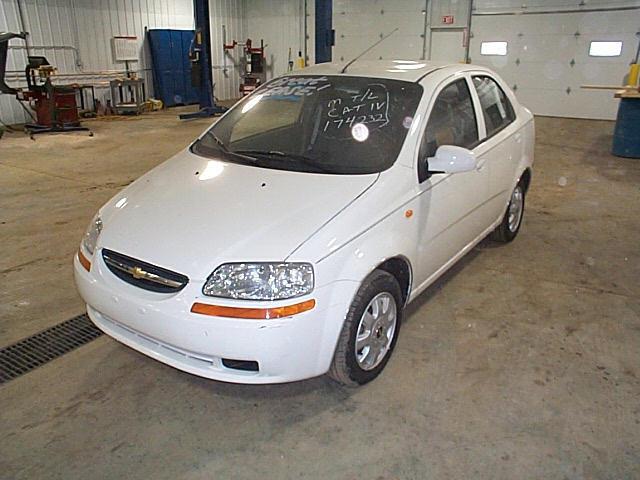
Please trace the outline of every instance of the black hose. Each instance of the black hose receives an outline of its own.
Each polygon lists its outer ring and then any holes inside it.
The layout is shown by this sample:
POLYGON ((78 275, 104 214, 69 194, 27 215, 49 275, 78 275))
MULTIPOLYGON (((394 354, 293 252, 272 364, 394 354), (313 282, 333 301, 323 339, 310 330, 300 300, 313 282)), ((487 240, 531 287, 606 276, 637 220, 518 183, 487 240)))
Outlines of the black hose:
POLYGON ((18 130, 5 123, 1 118, 0 120, 0 124, 5 127, 7 131, 13 132, 17 132, 18 130))
POLYGON ((22 101, 18 100, 19 104, 32 120, 37 123, 37 121, 33 114, 25 107, 22 101))

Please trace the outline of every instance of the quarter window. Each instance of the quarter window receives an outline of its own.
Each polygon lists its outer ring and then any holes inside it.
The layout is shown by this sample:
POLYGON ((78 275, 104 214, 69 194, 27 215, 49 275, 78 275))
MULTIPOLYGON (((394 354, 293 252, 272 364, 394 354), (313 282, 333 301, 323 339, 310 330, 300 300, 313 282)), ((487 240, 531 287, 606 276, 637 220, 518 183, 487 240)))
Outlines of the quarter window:
POLYGON ((444 145, 451 145, 472 148, 478 140, 477 122, 469 89, 466 80, 460 79, 444 88, 438 95, 428 121, 420 150, 420 158, 433 157, 438 147, 444 145))
POLYGON ((473 78, 473 82, 479 97, 482 109, 488 138, 504 128, 515 120, 515 114, 512 106, 505 93, 492 78, 484 76, 478 76, 473 78))

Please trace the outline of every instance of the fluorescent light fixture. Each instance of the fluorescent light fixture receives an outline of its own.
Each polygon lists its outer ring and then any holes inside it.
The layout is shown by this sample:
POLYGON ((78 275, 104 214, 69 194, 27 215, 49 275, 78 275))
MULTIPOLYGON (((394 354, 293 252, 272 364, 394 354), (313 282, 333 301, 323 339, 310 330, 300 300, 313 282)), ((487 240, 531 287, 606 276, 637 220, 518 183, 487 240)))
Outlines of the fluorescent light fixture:
POLYGON ((621 54, 623 42, 621 41, 590 41, 589 54, 590 56, 603 57, 611 57, 620 56, 621 54))
POLYGON ((496 55, 503 56, 507 55, 507 42, 499 41, 495 41, 491 42, 481 42, 481 55, 496 55))

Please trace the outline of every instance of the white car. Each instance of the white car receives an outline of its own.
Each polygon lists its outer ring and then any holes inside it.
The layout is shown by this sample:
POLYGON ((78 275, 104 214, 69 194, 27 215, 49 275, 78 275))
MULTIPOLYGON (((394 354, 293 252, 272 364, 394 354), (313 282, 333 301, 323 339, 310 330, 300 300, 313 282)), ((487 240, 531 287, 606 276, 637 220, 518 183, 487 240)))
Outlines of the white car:
POLYGON ((386 365, 398 337, 404 307, 488 234, 506 243, 519 233, 534 154, 534 121, 531 113, 519 104, 510 88, 493 72, 481 66, 396 61, 358 61, 343 71, 344 64, 322 64, 272 80, 234 106, 193 144, 135 181, 103 206, 91 222, 74 261, 76 283, 93 322, 107 334, 150 357, 190 373, 217 380, 244 383, 288 382, 326 374, 347 385, 363 384, 375 378, 386 365))

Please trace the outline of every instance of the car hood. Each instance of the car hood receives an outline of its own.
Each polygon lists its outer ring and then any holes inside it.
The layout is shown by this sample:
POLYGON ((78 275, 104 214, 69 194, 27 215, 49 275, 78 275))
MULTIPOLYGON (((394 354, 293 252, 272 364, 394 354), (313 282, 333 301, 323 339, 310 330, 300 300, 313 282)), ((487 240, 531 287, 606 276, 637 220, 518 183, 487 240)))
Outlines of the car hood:
POLYGON ((235 164, 215 159, 204 158, 187 151, 183 151, 138 179, 108 202, 101 211, 104 227, 97 246, 108 248, 141 260, 188 275, 194 280, 205 280, 220 263, 256 261, 281 261, 365 191, 374 184, 379 175, 333 175, 285 171, 235 164))

